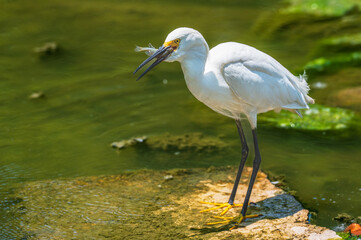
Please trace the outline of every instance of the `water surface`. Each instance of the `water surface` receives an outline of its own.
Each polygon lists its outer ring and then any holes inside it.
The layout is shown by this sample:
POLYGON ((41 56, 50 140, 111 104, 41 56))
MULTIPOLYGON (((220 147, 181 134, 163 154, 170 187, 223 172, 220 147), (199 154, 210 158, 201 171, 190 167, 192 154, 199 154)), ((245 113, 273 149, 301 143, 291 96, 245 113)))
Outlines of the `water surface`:
MULTIPOLYGON (((202 32, 211 47, 223 41, 237 41, 254 46, 270 54, 291 70, 301 66, 308 60, 308 55, 303 53, 314 43, 315 39, 302 39, 302 49, 299 42, 269 41, 261 40, 251 27, 263 13, 277 9, 279 1, 228 1, 220 3, 213 1, 184 1, 180 2, 158 1, 49 1, 1 1, 0 20, 0 185, 0 231, 4 238, 11 238, 17 229, 18 219, 8 212, 9 205, 14 204, 14 200, 7 197, 15 183, 45 179, 94 175, 114 174, 141 168, 163 169, 203 167, 239 164, 240 148, 234 121, 219 115, 197 101, 187 90, 179 64, 164 63, 160 65, 140 81, 136 82, 132 72, 146 56, 132 51, 136 45, 146 46, 150 42, 156 47, 161 45, 168 32, 179 26, 192 27, 202 32), (200 132, 210 136, 221 136, 226 143, 234 146, 231 151, 212 155, 151 151, 129 149, 119 152, 110 148, 111 142, 137 136, 162 134, 166 132, 180 134, 191 132, 200 132), (40 58, 32 49, 51 41, 57 42, 61 49, 57 55, 40 58), (44 92, 45 98, 30 100, 27 96, 36 91, 44 92)), ((356 216, 361 215, 360 203, 361 189, 359 172, 361 151, 360 136, 350 133, 343 136, 320 132, 312 133, 280 130, 259 124, 259 140, 263 158, 262 169, 286 176, 286 180, 306 207, 319 212, 314 223, 333 228, 339 224, 330 219, 340 212, 347 212, 356 216)), ((252 135, 247 131, 249 140, 252 135)))

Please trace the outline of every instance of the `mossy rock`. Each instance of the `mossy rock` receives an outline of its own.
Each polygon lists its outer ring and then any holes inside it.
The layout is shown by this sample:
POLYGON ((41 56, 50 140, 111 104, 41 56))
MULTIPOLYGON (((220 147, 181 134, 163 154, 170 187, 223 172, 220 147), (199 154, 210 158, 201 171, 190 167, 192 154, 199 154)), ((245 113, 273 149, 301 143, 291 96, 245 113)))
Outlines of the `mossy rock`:
POLYGON ((307 63, 304 67, 308 73, 312 74, 327 73, 334 72, 342 68, 349 67, 357 67, 361 66, 361 33, 356 33, 338 37, 334 37, 323 39, 318 45, 314 51, 313 55, 317 57, 315 59, 307 63))
POLYGON ((333 72, 345 67, 357 67, 361 66, 361 51, 359 52, 355 52, 343 54, 336 55, 335 57, 327 58, 322 57, 311 61, 304 66, 304 68, 308 73, 312 74, 333 72))
POLYGON ((218 138, 214 137, 205 136, 201 133, 196 132, 194 133, 189 133, 181 135, 172 135, 168 133, 166 134, 148 137, 145 136, 133 138, 112 143, 111 146, 118 149, 124 149, 132 146, 141 147, 147 147, 151 149, 157 150, 170 151, 196 151, 194 152, 203 151, 213 151, 221 149, 227 146, 223 141, 218 138))
POLYGON ((294 129, 312 131, 344 130, 345 129, 351 127, 355 115, 352 111, 340 108, 326 107, 317 104, 310 106, 312 108, 302 111, 303 117, 302 119, 296 114, 286 111, 282 111, 278 114, 273 112, 266 113, 259 116, 260 121, 264 122, 276 127, 286 129, 294 129))
POLYGON ((214 137, 205 136, 201 133, 188 133, 190 134, 176 135, 167 134, 151 137, 146 143, 149 148, 156 149, 160 149, 165 151, 169 150, 182 151, 186 150, 197 151, 212 151, 223 148, 227 145, 218 138, 214 137))
POLYGON ((316 53, 322 54, 323 55, 329 53, 333 54, 336 53, 353 52, 357 51, 361 51, 361 33, 358 33, 354 34, 350 34, 342 36, 327 38, 321 41, 318 48, 316 53))

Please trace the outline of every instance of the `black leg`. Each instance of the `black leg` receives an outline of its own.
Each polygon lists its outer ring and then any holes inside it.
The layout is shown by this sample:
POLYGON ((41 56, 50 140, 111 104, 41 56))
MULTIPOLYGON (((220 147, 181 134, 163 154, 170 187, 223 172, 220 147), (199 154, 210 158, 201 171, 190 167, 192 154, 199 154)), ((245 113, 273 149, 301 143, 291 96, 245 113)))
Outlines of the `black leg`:
POLYGON ((236 123, 239 135, 241 140, 242 146, 242 152, 241 161, 238 170, 237 174, 233 187, 228 203, 231 205, 234 204, 234 201, 237 190, 242 173, 246 160, 248 156, 249 148, 248 148, 241 123, 242 122, 238 119, 236 119, 236 123))
POLYGON ((254 141, 255 157, 254 161, 253 162, 253 169, 250 181, 246 195, 242 208, 241 212, 242 216, 245 216, 246 214, 247 208, 248 206, 251 193, 256 177, 258 171, 260 166, 261 160, 261 158, 259 150, 257 136, 256 129, 253 129, 252 132, 254 141))

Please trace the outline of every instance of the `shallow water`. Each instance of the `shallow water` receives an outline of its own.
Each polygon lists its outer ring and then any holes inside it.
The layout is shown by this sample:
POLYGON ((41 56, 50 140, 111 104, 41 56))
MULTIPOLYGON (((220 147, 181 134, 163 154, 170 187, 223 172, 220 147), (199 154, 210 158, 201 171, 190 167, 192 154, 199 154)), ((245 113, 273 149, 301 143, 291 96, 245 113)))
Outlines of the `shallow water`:
MULTIPOLYGON (((270 54, 290 69, 295 69, 310 59, 304 50, 313 45, 314 39, 302 39, 302 49, 299 42, 265 41, 252 31, 252 26, 262 14, 277 8, 278 1, 243 1, 242 4, 231 1, 219 3, 212 1, 194 3, 190 1, 177 2, 161 1, 156 2, 106 1, 55 1, 50 2, 36 1, 1 1, 0 20, 0 131, 0 231, 6 238, 15 232, 18 218, 7 210, 14 200, 6 197, 12 190, 12 184, 42 179, 111 174, 142 168, 162 169, 202 167, 239 164, 240 147, 235 125, 232 120, 214 113, 195 99, 186 88, 181 70, 178 63, 160 65, 140 81, 136 82, 132 72, 146 56, 132 51, 136 45, 146 46, 150 42, 156 47, 161 45, 167 33, 176 27, 187 26, 195 28, 202 32, 211 47, 223 41, 238 41, 254 46, 270 54), (221 136, 224 141, 234 147, 232 151, 215 154, 195 154, 140 150, 131 148, 120 152, 110 149, 110 143, 135 136, 156 135, 167 132, 177 134, 200 132, 212 136, 221 136), (54 40, 61 46, 58 54, 41 58, 32 49, 54 40), (27 96, 36 91, 44 92, 45 98, 30 100, 27 96)), ((340 212, 347 212, 355 216, 361 215, 361 177, 361 148, 360 137, 357 133, 349 132, 343 136, 339 134, 318 132, 314 133, 274 129, 260 123, 259 128, 259 140, 263 158, 262 169, 286 176, 287 182, 306 207, 319 212, 314 222, 323 226, 334 227, 339 224, 330 219, 340 212)), ((317 96, 326 96, 328 91, 317 90, 317 96)), ((327 97, 321 97, 323 103, 327 103, 327 97)))

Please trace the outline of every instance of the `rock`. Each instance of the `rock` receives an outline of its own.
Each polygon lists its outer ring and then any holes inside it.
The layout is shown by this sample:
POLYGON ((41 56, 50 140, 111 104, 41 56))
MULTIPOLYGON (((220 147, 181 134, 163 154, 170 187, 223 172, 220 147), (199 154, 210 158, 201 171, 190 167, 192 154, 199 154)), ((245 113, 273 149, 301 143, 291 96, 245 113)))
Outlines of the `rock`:
POLYGON ((226 144, 218 138, 214 137, 205 136, 201 133, 195 132, 196 133, 191 133, 180 135, 175 135, 167 134, 151 137, 147 143, 147 146, 151 148, 156 149, 167 151, 169 150, 178 151, 189 151, 187 150, 196 151, 212 151, 224 148, 226 144))
MULTIPOLYGON (((19 226, 15 231, 19 238, 23 236, 29 236, 33 239, 142 239, 145 237, 151 239, 280 239, 326 239, 326 237, 338 238, 333 231, 307 223, 308 213, 295 198, 270 183, 265 174, 260 172, 257 177, 250 201, 257 203, 250 206, 248 214, 259 213, 261 217, 246 220, 236 229, 229 232, 230 225, 222 225, 208 226, 204 223, 215 221, 212 216, 220 212, 206 213, 198 212, 208 207, 198 201, 226 202, 231 191, 237 167, 218 167, 209 172, 204 169, 181 169, 165 171, 140 170, 119 175, 92 177, 83 177, 72 179, 46 180, 19 184, 13 191, 12 199, 24 199, 8 207, 20 222, 19 226), (172 175, 172 181, 163 181, 166 175, 172 175)), ((245 167, 236 198, 239 202, 243 201, 252 169, 245 167)), ((239 213, 240 209, 233 208, 226 215, 235 216, 239 213)))
POLYGON ((29 99, 35 99, 44 98, 45 96, 46 95, 42 92, 35 92, 29 95, 29 99))
POLYGON ((144 143, 147 139, 147 137, 145 136, 140 136, 142 137, 137 137, 126 140, 124 140, 116 142, 111 143, 111 147, 119 149, 122 149, 127 147, 136 145, 140 143, 144 143))
POLYGON ((297 235, 302 235, 306 232, 307 228, 306 227, 302 227, 296 226, 297 227, 292 227, 291 230, 292 231, 297 235))
POLYGON ((312 233, 310 234, 308 239, 311 240, 323 240, 336 239, 340 239, 340 238, 334 231, 330 230, 325 230, 324 232, 320 233, 312 233))
POLYGON ((165 175, 164 178, 164 180, 172 180, 174 177, 171 175, 165 175))
POLYGON ((34 52, 42 56, 52 55, 58 52, 59 50, 59 45, 55 42, 47 42, 42 46, 34 48, 34 52))
POLYGON ((181 151, 213 151, 218 150, 223 148, 227 145, 218 138, 205 136, 203 134, 195 132, 197 133, 191 133, 180 135, 176 135, 166 134, 155 136, 148 137, 142 136, 144 137, 133 138, 112 143, 111 146, 118 149, 123 149, 131 146, 138 145, 138 146, 142 145, 155 150, 170 151, 175 151, 174 154, 179 155, 181 151))
POLYGON ((346 213, 342 213, 338 214, 335 218, 334 216, 333 220, 336 220, 341 222, 350 223, 356 219, 352 216, 346 213))
POLYGON ((268 124, 275 127, 289 129, 294 129, 306 131, 337 131, 344 130, 350 127, 353 121, 355 115, 352 111, 340 108, 328 107, 316 104, 312 104, 314 105, 310 105, 310 109, 300 111, 303 116, 301 119, 297 114, 284 110, 279 113, 272 112, 268 112, 259 116, 259 120, 268 124))
POLYGON ((305 70, 309 73, 313 75, 315 74, 328 73, 332 73, 342 68, 351 67, 357 67, 361 66, 361 52, 352 52, 350 53, 345 53, 339 54, 335 56, 327 58, 325 57, 320 57, 313 60, 307 63, 304 67, 305 70))

